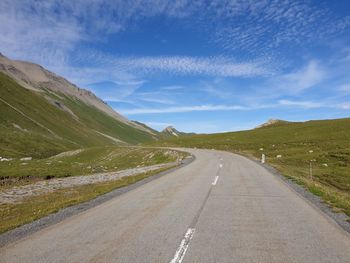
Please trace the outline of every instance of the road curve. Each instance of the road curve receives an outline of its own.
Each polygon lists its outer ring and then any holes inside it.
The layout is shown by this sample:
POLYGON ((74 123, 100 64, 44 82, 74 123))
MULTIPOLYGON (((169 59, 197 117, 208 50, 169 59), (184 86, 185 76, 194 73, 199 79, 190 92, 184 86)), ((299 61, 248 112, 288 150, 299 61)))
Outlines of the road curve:
POLYGON ((279 179, 257 164, 243 157, 226 152, 190 149, 197 159, 187 166, 95 207, 65 220, 6 246, 0 249, 0 262, 201 262, 333 262, 350 262, 350 237, 329 218, 298 195, 279 179))

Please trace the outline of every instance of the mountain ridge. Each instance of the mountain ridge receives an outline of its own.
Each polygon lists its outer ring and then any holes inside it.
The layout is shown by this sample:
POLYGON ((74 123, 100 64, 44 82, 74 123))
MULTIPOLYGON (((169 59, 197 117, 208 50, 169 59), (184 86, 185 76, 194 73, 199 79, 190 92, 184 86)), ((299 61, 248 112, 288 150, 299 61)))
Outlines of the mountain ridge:
POLYGON ((292 122, 284 120, 278 119, 274 119, 270 118, 272 119, 268 119, 266 122, 259 125, 254 129, 264 128, 266 127, 282 125, 292 123, 292 122))
POLYGON ((151 141, 158 140, 160 135, 144 124, 133 122, 120 115, 89 91, 81 89, 63 78, 46 70, 42 66, 27 62, 13 62, 2 55, 0 59, 0 114, 0 157, 15 157, 32 156, 36 158, 44 158, 64 151, 82 148, 99 146, 135 144, 151 141), (35 76, 28 74, 32 72, 35 76))
POLYGON ((62 93, 75 98, 93 106, 119 121, 123 122, 127 124, 155 135, 148 129, 129 120, 115 111, 104 101, 96 96, 92 91, 81 88, 53 72, 46 69, 40 65, 30 62, 18 60, 12 60, 1 54, 0 57, 0 72, 2 72, 16 80, 21 86, 41 93, 45 88, 56 94, 57 92, 62 93))
POLYGON ((161 133, 165 138, 174 137, 179 137, 193 135, 196 133, 187 133, 178 131, 175 127, 170 125, 171 126, 168 126, 161 131, 161 133))

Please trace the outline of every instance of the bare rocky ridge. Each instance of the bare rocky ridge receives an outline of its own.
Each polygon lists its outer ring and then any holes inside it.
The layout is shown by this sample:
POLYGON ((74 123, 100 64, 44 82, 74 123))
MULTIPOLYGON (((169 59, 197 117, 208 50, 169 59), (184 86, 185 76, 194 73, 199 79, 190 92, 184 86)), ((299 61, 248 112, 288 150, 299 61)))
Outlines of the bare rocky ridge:
POLYGON ((181 133, 172 126, 169 126, 165 128, 162 132, 162 133, 173 136, 178 137, 179 137, 181 133))
POLYGON ((161 134, 165 137, 169 138, 170 137, 174 137, 187 136, 196 134, 194 133, 187 133, 178 131, 175 127, 171 126, 166 127, 164 130, 162 130, 161 134))
POLYGON ((6 74, 17 81, 19 84, 28 89, 40 92, 45 89, 59 97, 62 93, 68 96, 93 106, 117 120, 154 135, 152 131, 136 123, 129 120, 116 112, 103 101, 90 91, 80 88, 61 77, 47 70, 41 66, 30 62, 11 60, 0 53, 0 71, 6 74))
POLYGON ((288 121, 277 119, 269 119, 268 121, 256 127, 257 128, 267 127, 270 126, 280 124, 284 124, 289 123, 288 121))

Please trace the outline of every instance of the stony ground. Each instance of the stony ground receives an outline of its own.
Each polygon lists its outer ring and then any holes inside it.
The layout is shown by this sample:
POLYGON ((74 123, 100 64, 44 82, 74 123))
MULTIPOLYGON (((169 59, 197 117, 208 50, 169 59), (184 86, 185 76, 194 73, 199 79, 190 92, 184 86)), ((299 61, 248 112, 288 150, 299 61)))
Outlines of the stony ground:
POLYGON ((138 174, 152 171, 173 166, 178 163, 174 162, 172 163, 158 164, 153 166, 139 167, 115 172, 101 173, 90 175, 69 177, 63 178, 58 178, 42 181, 27 185, 14 187, 1 192, 0 193, 0 203, 12 203, 21 202, 25 198, 38 195, 49 192, 59 189, 72 187, 96 183, 98 183, 115 180, 125 176, 132 176, 138 174))

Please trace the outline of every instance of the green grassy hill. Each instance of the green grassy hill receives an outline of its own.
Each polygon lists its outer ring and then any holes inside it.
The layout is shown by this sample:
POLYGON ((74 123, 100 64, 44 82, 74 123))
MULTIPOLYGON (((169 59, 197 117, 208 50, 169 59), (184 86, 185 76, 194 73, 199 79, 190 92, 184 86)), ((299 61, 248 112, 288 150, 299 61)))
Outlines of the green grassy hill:
POLYGON ((350 118, 344 119, 312 121, 300 123, 290 123, 286 122, 281 125, 272 125, 248 131, 233 132, 207 135, 199 135, 175 138, 156 143, 159 145, 166 146, 178 146, 193 147, 224 150, 243 154, 253 158, 260 158, 263 152, 267 158, 267 163, 275 167, 284 175, 294 180, 300 184, 304 185, 314 193, 323 197, 326 201, 344 211, 350 216, 350 118), (309 172, 310 161, 312 159, 313 173, 312 179, 309 172))
POLYGON ((44 88, 40 92, 32 91, 21 86, 8 76, 0 72, 0 156, 8 158, 30 156, 37 158, 44 158, 65 151, 73 149, 114 144, 134 144, 154 140, 154 136, 148 132, 138 129, 119 121, 94 107, 83 102, 77 99, 58 92, 54 93, 44 88))

